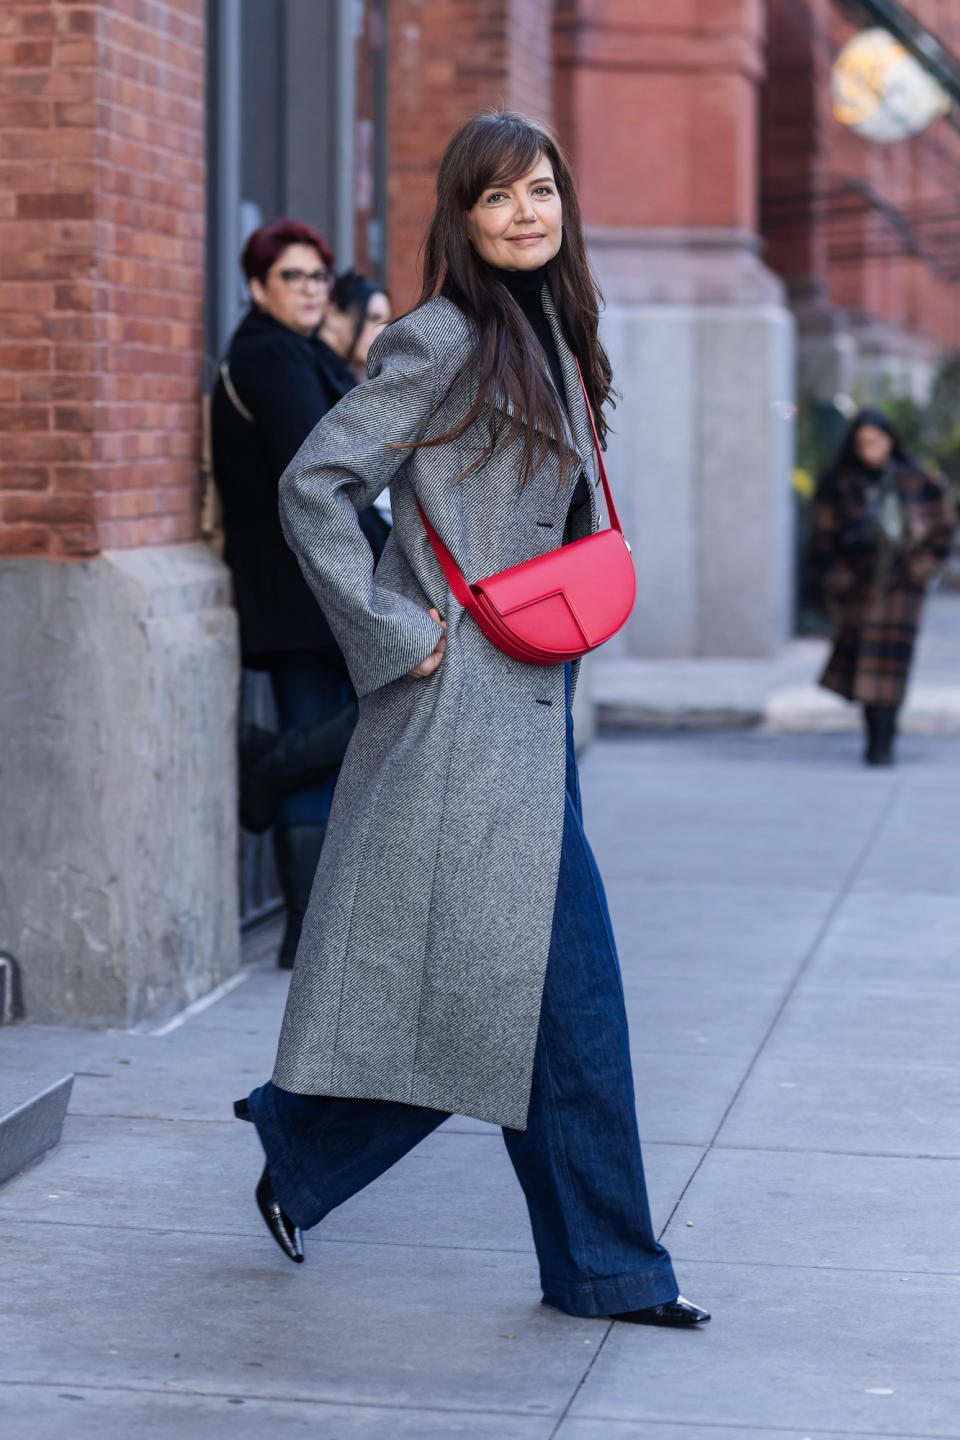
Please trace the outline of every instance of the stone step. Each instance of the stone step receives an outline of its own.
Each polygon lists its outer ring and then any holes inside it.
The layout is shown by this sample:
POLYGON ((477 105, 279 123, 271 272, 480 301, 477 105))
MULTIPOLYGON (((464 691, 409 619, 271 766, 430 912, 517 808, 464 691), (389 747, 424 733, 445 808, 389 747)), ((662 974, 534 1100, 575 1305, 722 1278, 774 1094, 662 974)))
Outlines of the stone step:
POLYGON ((0 1185, 38 1160, 59 1141, 74 1079, 71 1073, 56 1078, 31 1072, 0 1069, 0 1185))

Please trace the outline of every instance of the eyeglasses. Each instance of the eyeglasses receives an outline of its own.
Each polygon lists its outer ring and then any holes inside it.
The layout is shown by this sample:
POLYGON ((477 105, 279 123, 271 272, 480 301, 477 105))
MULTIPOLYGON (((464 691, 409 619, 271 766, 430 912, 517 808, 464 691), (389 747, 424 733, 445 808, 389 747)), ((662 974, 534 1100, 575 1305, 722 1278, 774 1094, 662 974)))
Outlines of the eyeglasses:
POLYGON ((306 290, 309 285, 318 286, 329 286, 333 276, 333 272, 324 268, 319 268, 309 273, 296 268, 282 270, 278 272, 280 279, 293 290, 301 292, 306 290))

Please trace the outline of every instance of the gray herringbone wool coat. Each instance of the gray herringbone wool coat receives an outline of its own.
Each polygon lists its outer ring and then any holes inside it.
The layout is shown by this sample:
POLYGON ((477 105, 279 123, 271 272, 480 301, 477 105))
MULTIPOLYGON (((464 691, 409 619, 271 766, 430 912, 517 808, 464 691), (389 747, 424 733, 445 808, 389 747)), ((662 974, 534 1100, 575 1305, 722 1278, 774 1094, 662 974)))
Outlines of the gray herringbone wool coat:
MULTIPOLYGON (((572 485, 559 489, 559 443, 575 449, 589 478, 590 504, 577 508, 574 539, 597 524, 596 471, 588 414, 572 357, 545 292, 563 371, 571 430, 552 444, 542 470, 520 489, 522 440, 498 449, 487 465, 457 481, 484 445, 485 421, 457 442, 410 451, 389 445, 418 437, 473 344, 472 327, 453 302, 439 297, 388 327, 371 350, 368 379, 321 420, 280 480, 281 517, 286 534, 344 652, 360 701, 360 718, 338 780, 331 819, 300 942, 273 1077, 275 1084, 298 1093, 383 1099, 462 1113, 516 1128, 524 1128, 558 873, 564 815, 565 707, 563 666, 536 667, 511 659, 492 646, 452 597, 415 507, 418 498, 469 581, 481 578, 562 545, 572 485), (377 571, 355 514, 389 485, 395 524, 377 571), (436 607, 448 622, 446 658, 429 679, 410 678, 409 671, 431 654, 442 632, 426 611, 436 607)), ((435 435, 450 427, 469 405, 469 382, 460 382, 429 425, 435 435)))

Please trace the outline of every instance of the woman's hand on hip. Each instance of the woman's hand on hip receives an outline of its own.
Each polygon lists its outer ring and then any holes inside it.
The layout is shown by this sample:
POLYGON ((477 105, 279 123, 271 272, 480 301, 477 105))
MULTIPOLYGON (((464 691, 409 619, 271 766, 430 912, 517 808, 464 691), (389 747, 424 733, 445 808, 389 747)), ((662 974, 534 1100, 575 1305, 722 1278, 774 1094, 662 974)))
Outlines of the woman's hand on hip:
POLYGON ((409 672, 410 676, 416 678, 426 678, 436 671, 443 659, 446 647, 446 623, 435 608, 431 608, 429 614, 442 628, 444 632, 433 652, 422 662, 409 672))

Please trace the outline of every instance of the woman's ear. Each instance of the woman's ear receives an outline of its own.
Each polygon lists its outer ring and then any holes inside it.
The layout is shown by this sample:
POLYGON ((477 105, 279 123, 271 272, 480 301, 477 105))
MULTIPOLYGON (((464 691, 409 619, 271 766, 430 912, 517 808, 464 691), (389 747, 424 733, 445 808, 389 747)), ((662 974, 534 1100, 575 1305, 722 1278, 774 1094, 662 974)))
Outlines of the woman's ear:
POLYGON ((256 306, 262 308, 266 300, 266 292, 260 280, 255 277, 250 279, 249 284, 250 295, 253 302, 256 306))

